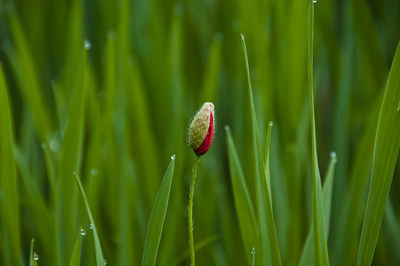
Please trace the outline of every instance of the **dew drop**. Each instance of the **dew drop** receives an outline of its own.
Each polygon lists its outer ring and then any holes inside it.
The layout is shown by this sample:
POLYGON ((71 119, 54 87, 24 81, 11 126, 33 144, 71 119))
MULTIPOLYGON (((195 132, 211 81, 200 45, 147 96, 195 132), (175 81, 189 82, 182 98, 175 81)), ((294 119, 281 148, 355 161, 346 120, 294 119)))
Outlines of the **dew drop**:
POLYGON ((59 151, 60 147, 60 145, 57 139, 56 138, 52 138, 50 141, 49 146, 51 151, 55 153, 59 151))
POLYGON ((80 234, 81 236, 85 236, 86 234, 85 230, 82 228, 80 230, 80 234))
POLYGON ((330 156, 333 160, 334 163, 338 162, 337 161, 336 152, 332 151, 330 154, 330 156))
POLYGON ((175 154, 171 156, 171 160, 175 160, 175 154))
POLYGON ((84 43, 84 47, 86 50, 90 50, 92 47, 91 43, 87 40, 85 40, 84 43))
POLYGON ((316 2, 317 4, 317 0, 313 0, 314 5, 316 2))
POLYGON ((90 224, 89 227, 90 230, 93 230, 94 227, 93 224, 90 224))
POLYGON ((37 253, 35 251, 34 255, 33 259, 35 260, 33 261, 38 261, 39 259, 39 257, 37 253))
POLYGON ((275 125, 274 124, 271 120, 269 123, 270 128, 271 127, 275 125))
POLYGON ((251 255, 254 255, 255 254, 255 250, 254 246, 251 250, 251 255))
POLYGON ((91 168, 90 174, 93 176, 97 176, 98 172, 97 169, 93 168, 92 170, 91 168))

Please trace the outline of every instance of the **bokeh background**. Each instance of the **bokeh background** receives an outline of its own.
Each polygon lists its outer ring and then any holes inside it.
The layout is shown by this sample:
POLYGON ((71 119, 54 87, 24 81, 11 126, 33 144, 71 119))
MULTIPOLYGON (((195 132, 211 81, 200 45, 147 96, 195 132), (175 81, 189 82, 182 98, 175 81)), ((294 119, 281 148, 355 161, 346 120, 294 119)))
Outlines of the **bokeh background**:
MULTIPOLYGON (((247 265, 249 250, 245 249, 240 232, 232 193, 224 126, 229 124, 253 200, 255 193, 253 181, 249 103, 240 33, 246 37, 257 114, 263 140, 267 123, 273 120, 271 167, 274 208, 279 244, 284 265, 297 265, 310 226, 312 185, 307 80, 307 19, 309 2, 305 0, 218 0, 193 1, 153 0, 57 0, 0 0, 0 62, 10 105, 13 130, 12 156, 0 150, 16 171, 11 188, 6 186, 8 177, 2 176, 0 187, 0 265, 28 265, 30 244, 33 237, 39 265, 69 265, 75 240, 80 237, 80 227, 86 232, 82 239, 82 265, 95 265, 93 238, 88 219, 72 173, 78 173, 88 195, 107 265, 140 265, 147 225, 153 203, 171 156, 177 154, 170 201, 156 265, 188 265, 187 204, 191 169, 195 156, 187 144, 187 128, 197 109, 206 101, 214 102, 216 110, 216 134, 212 148, 201 160, 196 187, 194 214, 197 265, 247 265)), ((329 249, 331 265, 354 265, 366 200, 377 117, 391 63, 400 35, 400 0, 319 0, 315 7, 315 47, 314 60, 318 152, 322 177, 327 169, 331 151, 335 151, 338 159, 334 181, 329 249)), ((373 265, 400 265, 400 196, 399 167, 397 167, 374 259, 373 265)))

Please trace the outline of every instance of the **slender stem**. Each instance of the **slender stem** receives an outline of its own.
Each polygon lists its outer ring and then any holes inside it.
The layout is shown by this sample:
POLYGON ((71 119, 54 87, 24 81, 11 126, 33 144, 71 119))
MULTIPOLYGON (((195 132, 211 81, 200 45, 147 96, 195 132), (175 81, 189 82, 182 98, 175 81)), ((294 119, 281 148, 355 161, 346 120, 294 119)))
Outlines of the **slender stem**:
POLYGON ((195 252, 194 247, 193 226, 193 201, 194 197, 195 181, 197 174, 198 165, 200 160, 200 156, 197 156, 194 162, 192 172, 192 178, 191 182, 189 198, 188 212, 188 216, 189 222, 188 220, 189 236, 189 242, 191 254, 191 266, 195 266, 195 252))

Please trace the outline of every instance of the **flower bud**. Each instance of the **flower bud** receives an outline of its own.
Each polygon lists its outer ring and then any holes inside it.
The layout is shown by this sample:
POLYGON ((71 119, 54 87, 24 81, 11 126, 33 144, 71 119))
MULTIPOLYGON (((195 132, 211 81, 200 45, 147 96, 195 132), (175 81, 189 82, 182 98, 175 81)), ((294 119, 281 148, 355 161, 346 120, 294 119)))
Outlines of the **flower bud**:
POLYGON ((201 155, 207 152, 210 147, 211 146, 214 134, 214 105, 210 102, 205 102, 194 118, 190 126, 189 131, 189 144, 197 155, 201 155))

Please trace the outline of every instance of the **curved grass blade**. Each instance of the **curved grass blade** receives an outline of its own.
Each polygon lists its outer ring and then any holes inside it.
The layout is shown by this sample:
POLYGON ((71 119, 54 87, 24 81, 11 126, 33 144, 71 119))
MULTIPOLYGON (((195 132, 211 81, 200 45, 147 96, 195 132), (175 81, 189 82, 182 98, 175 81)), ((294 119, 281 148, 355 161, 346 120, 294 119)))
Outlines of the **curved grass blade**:
MULTIPOLYGON (((261 155, 260 140, 253 97, 248 59, 246 45, 244 35, 241 35, 242 39, 242 46, 244 54, 248 84, 248 94, 250 103, 250 107, 252 124, 252 130, 255 168, 256 180, 257 218, 259 230, 259 253, 261 257, 260 260, 263 265, 267 265, 269 261, 275 266, 281 265, 281 260, 274 219, 267 181, 268 180, 264 164, 262 160, 263 156, 261 155)), ((268 130, 271 131, 271 124, 268 130)))
MULTIPOLYGON (((335 171, 335 166, 337 159, 335 153, 331 153, 331 158, 327 172, 325 178, 325 182, 323 188, 323 199, 324 203, 325 221, 325 228, 327 236, 329 236, 330 226, 331 203, 332 197, 333 183, 333 179, 335 171)), ((304 246, 299 265, 302 266, 308 266, 313 265, 313 249, 314 243, 313 230, 310 230, 307 236, 307 238, 304 246)))
POLYGON ((314 1, 309 0, 310 4, 309 9, 309 23, 308 28, 309 32, 308 41, 308 83, 310 102, 311 133, 312 151, 312 161, 313 183, 313 224, 314 246, 314 265, 329 265, 326 235, 325 229, 323 200, 322 197, 322 191, 320 174, 318 166, 318 160, 316 142, 316 134, 315 115, 314 106, 313 83, 313 50, 314 28, 314 1))
MULTIPOLYGON (((248 189, 240 163, 236 150, 235 145, 232 138, 230 130, 228 126, 225 127, 226 132, 228 152, 230 174, 231 178, 236 209, 239 221, 239 225, 241 230, 243 240, 246 251, 250 250, 250 249, 256 245, 257 237, 257 229, 255 212, 253 207, 248 189)), ((249 252, 245 252, 250 262, 251 257, 249 252)))
POLYGON ((74 172, 75 179, 76 181, 84 201, 87 212, 90 222, 92 226, 94 241, 95 250, 96 256, 96 260, 97 266, 104 266, 106 262, 103 256, 103 255, 100 242, 95 224, 89 205, 84 189, 80 180, 76 173, 74 172))
POLYGON ((387 200, 400 146, 400 113, 398 107, 400 99, 400 43, 399 43, 394 57, 387 84, 379 116, 376 133, 372 166, 372 174, 366 209, 363 224, 359 249, 358 254, 357 265, 370 265, 373 257, 380 230, 380 228, 387 200))
POLYGON ((2 66, 0 63, 0 147, 0 187, 3 192, 0 211, 1 213, 1 224, 4 236, 5 239, 1 239, 0 241, 5 242, 4 246, 8 251, 4 252, 7 254, 7 258, 4 258, 4 262, 8 261, 11 265, 21 265, 22 263, 21 259, 20 220, 18 205, 18 185, 16 171, 16 166, 13 148, 14 138, 12 116, 7 86, 2 66))
POLYGON ((72 266, 80 266, 81 249, 82 235, 82 226, 79 231, 76 239, 75 242, 71 258, 71 260, 69 265, 72 266))
POLYGON ((148 266, 155 265, 157 258, 158 250, 161 238, 164 223, 167 211, 172 182, 175 162, 175 155, 172 155, 170 163, 166 171, 161 185, 155 201, 153 207, 150 218, 148 224, 144 247, 141 266, 148 266))
POLYGON ((30 251, 29 262, 29 266, 34 266, 34 253, 33 248, 34 250, 34 244, 35 240, 33 239, 31 240, 30 251))
POLYGON ((16 78, 19 84, 18 87, 24 100, 27 104, 32 114, 36 130, 42 141, 46 141, 46 135, 51 131, 52 119, 43 91, 40 82, 39 74, 37 72, 37 62, 35 62, 32 52, 24 32, 20 21, 16 12, 16 8, 12 6, 9 11, 9 20, 11 32, 15 45, 15 52, 8 53, 16 78))

